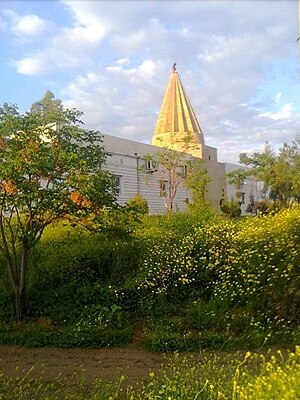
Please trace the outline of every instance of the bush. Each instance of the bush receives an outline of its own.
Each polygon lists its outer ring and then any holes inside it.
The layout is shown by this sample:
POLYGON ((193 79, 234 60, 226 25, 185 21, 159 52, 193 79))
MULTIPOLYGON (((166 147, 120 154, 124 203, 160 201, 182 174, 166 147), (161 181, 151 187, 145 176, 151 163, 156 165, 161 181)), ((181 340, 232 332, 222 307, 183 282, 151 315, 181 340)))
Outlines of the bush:
POLYGON ((74 347, 79 347, 84 348, 91 347, 96 348, 112 346, 124 346, 129 344, 132 339, 132 329, 129 327, 117 329, 110 326, 98 326, 79 323, 62 327, 54 325, 44 326, 37 322, 30 323, 14 324, 0 326, 0 345, 16 345, 28 347, 38 347, 51 346, 67 348, 74 347))
POLYGON ((146 199, 142 196, 137 194, 133 197, 127 202, 127 206, 128 206, 130 210, 136 211, 138 213, 143 215, 148 214, 148 204, 146 199))
POLYGON ((76 321, 85 306, 101 305, 109 307, 119 302, 113 287, 120 288, 129 276, 133 275, 137 267, 143 242, 132 239, 127 241, 119 239, 109 240, 101 235, 91 234, 78 228, 72 228, 60 225, 48 229, 45 236, 37 247, 32 260, 32 273, 30 282, 28 303, 29 307, 29 316, 35 318, 45 315, 55 319, 60 323, 64 320, 71 322, 76 321))
POLYGON ((226 200, 222 200, 220 207, 221 210, 224 214, 234 218, 240 217, 241 215, 241 211, 240 202, 235 200, 228 201, 226 200))

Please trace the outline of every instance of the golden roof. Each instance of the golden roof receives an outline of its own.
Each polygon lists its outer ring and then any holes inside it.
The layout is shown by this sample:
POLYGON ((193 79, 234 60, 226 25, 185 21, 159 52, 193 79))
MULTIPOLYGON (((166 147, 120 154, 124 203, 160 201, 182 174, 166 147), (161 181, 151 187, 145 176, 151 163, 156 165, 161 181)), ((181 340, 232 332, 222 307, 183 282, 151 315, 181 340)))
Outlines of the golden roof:
POLYGON ((202 148, 204 145, 204 138, 199 124, 190 102, 185 92, 177 71, 176 68, 176 64, 174 64, 172 70, 158 118, 152 139, 152 145, 163 147, 173 148, 177 150, 182 150, 183 147, 179 145, 174 146, 174 138, 176 135, 176 142, 184 141, 190 135, 191 147, 191 151, 188 152, 198 157, 202 157, 202 148))

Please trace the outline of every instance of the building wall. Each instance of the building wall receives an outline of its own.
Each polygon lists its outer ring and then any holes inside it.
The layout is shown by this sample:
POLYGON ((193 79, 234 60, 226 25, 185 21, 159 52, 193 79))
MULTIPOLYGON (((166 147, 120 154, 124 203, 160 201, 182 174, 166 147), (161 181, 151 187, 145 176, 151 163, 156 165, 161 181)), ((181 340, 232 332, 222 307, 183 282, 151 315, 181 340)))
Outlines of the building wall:
MULTIPOLYGON (((166 209, 163 198, 160 194, 160 184, 157 178, 150 173, 145 174, 138 169, 146 162, 145 155, 152 154, 165 150, 163 148, 150 145, 108 135, 104 135, 103 145, 106 151, 110 153, 106 163, 103 167, 108 169, 119 179, 120 185, 120 190, 118 202, 123 205, 135 195, 140 194, 147 200, 150 213, 164 213, 166 209)), ((212 205, 215 209, 220 210, 220 200, 226 198, 229 200, 236 198, 237 188, 233 185, 229 185, 226 181, 226 173, 238 168, 238 165, 226 163, 221 163, 217 161, 217 150, 209 146, 205 146, 203 154, 203 159, 209 175, 210 181, 207 186, 206 194, 206 198, 212 205)), ((245 194, 243 196, 242 213, 245 214, 248 205, 252 198, 257 199, 258 195, 256 180, 253 178, 248 178, 240 191, 245 194)), ((185 187, 179 186, 178 190, 174 203, 174 210, 185 210, 187 206, 187 202, 192 200, 190 194, 185 187)), ((187 158, 193 157, 188 155, 187 158)))
MULTIPOLYGON (((150 173, 144 173, 137 169, 146 163, 145 155, 152 154, 165 150, 162 148, 137 142, 111 136, 105 135, 103 143, 105 150, 111 154, 108 158, 104 167, 120 178, 121 187, 120 188, 120 193, 118 198, 118 202, 123 205, 135 195, 140 194, 147 200, 150 213, 164 213, 166 209, 163 198, 160 193, 160 184, 157 179, 150 173)), ((187 189, 181 186, 178 190, 174 203, 174 210, 185 210, 187 205, 187 201, 191 201, 191 197, 187 189)))

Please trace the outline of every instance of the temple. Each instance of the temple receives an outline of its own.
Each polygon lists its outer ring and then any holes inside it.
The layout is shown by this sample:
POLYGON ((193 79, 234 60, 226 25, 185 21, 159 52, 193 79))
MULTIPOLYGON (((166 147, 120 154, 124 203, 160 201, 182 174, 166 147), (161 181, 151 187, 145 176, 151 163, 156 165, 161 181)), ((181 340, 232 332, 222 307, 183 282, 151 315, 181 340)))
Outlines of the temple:
MULTIPOLYGON (((258 198, 257 183, 254 178, 249 178, 238 188, 226 181, 226 173, 241 167, 237 165, 218 162, 217 149, 213 147, 205 145, 203 132, 193 108, 181 81, 174 63, 169 79, 152 137, 151 145, 125 139, 104 135, 104 146, 110 154, 105 167, 114 174, 117 184, 118 202, 123 205, 136 194, 143 196, 147 200, 150 213, 162 213, 166 211, 162 196, 162 185, 168 186, 167 179, 163 181, 155 177, 154 168, 148 160, 148 155, 157 153, 167 148, 183 153, 192 159, 197 158, 202 159, 208 172, 209 180, 206 189, 205 198, 215 209, 220 210, 220 205, 223 200, 239 199, 241 206, 242 214, 247 214, 247 206, 258 198), (141 172, 143 165, 145 173, 141 172)), ((191 195, 184 185, 179 185, 176 195, 174 211, 184 210, 191 199, 191 195)))
POLYGON ((175 65, 174 63, 163 101, 158 118, 152 139, 152 145, 171 148, 181 151, 186 144, 186 138, 189 139, 190 150, 189 152, 196 157, 202 158, 203 154, 204 140, 200 126, 194 111, 188 97, 185 92, 175 65))

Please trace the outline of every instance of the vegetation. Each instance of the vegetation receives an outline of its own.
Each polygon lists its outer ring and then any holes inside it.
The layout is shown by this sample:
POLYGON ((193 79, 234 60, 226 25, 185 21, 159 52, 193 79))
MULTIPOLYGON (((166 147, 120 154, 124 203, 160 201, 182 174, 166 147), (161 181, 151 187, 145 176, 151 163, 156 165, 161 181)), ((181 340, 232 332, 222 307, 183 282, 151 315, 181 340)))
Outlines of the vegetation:
POLYGON ((0 113, 0 247, 5 259, 9 274, 9 279, 13 289, 15 302, 15 316, 19 321, 26 312, 27 281, 30 273, 30 257, 33 249, 41 238, 46 226, 61 219, 72 218, 82 219, 87 215, 100 214, 102 209, 113 204, 115 199, 112 189, 112 180, 109 174, 98 167, 105 159, 106 155, 97 132, 85 131, 79 128, 81 113, 75 110, 65 110, 60 103, 48 92, 43 99, 32 107, 31 111, 23 115, 19 114, 17 107, 4 105, 0 113))
POLYGON ((264 186, 264 190, 268 197, 272 199, 277 207, 292 207, 295 202, 299 203, 300 195, 300 142, 298 137, 292 144, 284 144, 279 150, 278 154, 275 153, 271 146, 267 144, 263 153, 255 153, 250 156, 244 153, 240 154, 240 163, 248 168, 231 172, 228 176, 231 183, 239 184, 248 175, 256 176, 257 180, 263 182, 264 186))
POLYGON ((230 201, 226 200, 222 200, 220 207, 221 210, 224 214, 234 218, 242 216, 241 215, 241 211, 240 202, 236 200, 232 200, 230 201))
MULTIPOLYGON (((83 131, 78 127, 80 114, 75 110, 65 110, 49 91, 40 102, 35 103, 29 113, 21 116, 16 107, 5 103, 0 111, 0 343, 28 346, 91 347, 124 346, 132 340, 135 326, 142 326, 144 346, 152 351, 198 351, 205 348, 219 350, 256 349, 277 344, 288 347, 299 344, 300 338, 300 208, 295 201, 299 198, 297 182, 299 155, 298 142, 282 148, 276 157, 269 149, 262 155, 242 158, 251 168, 248 172, 263 180, 282 209, 248 218, 238 218, 240 209, 235 202, 222 204, 225 216, 217 214, 203 201, 206 173, 201 163, 190 164, 187 152, 178 153, 171 149, 163 150, 150 158, 152 168, 151 177, 161 183, 160 172, 167 176, 168 188, 163 195, 168 213, 162 216, 149 216, 147 202, 140 196, 136 196, 124 207, 115 206, 114 185, 110 175, 99 168, 106 156, 97 132, 83 131), (178 184, 185 184, 193 192, 193 204, 186 213, 171 213, 178 184)), ((255 365, 258 356, 247 355, 244 361, 235 361, 220 368, 220 360, 192 366, 187 360, 167 365, 159 377, 152 374, 136 388, 125 388, 122 381, 109 385, 97 382, 92 388, 84 385, 71 387, 60 382, 49 386, 32 379, 28 387, 27 377, 13 382, 0 376, 0 399, 21 398, 124 399, 292 399, 299 394, 299 350, 296 354, 291 354, 287 362, 273 358, 255 365), (284 382, 284 393, 276 382, 284 382)), ((232 182, 239 186, 245 172, 239 172, 232 182)))
POLYGON ((257 349, 263 346, 277 344, 288 345, 299 343, 300 337, 299 323, 300 285, 298 269, 299 261, 300 209, 296 208, 269 215, 233 220, 215 214, 206 206, 186 214, 175 214, 157 217, 145 215, 129 236, 109 236, 105 233, 96 233, 62 223, 47 227, 32 255, 32 271, 28 284, 28 319, 22 324, 13 323, 12 294, 7 283, 8 278, 5 268, 1 270, 0 318, 2 322, 0 332, 0 343, 21 343, 32 346, 51 345, 61 346, 100 347, 107 345, 123 345, 131 340, 134 322, 141 321, 145 335, 144 345, 154 351, 184 350, 195 351, 204 348, 228 350, 243 348, 257 349), (111 342, 107 339, 111 333, 111 342))

